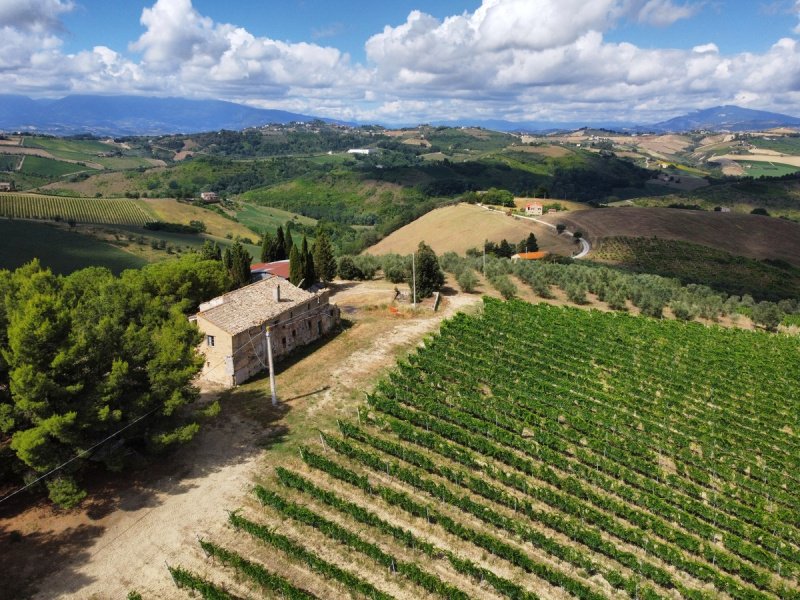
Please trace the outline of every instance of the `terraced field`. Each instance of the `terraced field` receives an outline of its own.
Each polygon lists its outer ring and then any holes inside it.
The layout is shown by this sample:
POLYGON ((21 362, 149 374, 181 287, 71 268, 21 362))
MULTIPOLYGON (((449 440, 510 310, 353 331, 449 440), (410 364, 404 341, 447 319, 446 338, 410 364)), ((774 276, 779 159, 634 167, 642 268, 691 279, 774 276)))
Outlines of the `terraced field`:
POLYGON ((202 572, 192 573, 170 564, 175 584, 200 591, 207 599, 272 594, 276 597, 461 598, 799 598, 800 546, 800 382, 798 338, 541 305, 486 299, 482 315, 457 315, 385 379, 367 398, 368 405, 334 431, 320 431, 319 442, 264 477, 244 506, 228 514, 230 529, 223 540, 202 539, 194 551, 207 555, 202 572))
POLYGON ((126 199, 80 198, 19 193, 0 193, 0 217, 27 219, 61 219, 65 220, 73 219, 79 223, 102 224, 139 225, 154 220, 154 216, 137 201, 126 199))

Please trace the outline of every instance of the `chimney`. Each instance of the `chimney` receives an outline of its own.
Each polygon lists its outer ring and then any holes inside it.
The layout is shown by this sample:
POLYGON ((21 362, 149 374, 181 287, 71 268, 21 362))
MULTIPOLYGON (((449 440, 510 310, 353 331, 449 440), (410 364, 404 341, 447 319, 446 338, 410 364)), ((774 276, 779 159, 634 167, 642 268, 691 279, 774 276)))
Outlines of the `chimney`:
POLYGON ((274 300, 277 304, 281 301, 280 294, 280 286, 279 284, 274 287, 273 293, 274 295, 274 300))

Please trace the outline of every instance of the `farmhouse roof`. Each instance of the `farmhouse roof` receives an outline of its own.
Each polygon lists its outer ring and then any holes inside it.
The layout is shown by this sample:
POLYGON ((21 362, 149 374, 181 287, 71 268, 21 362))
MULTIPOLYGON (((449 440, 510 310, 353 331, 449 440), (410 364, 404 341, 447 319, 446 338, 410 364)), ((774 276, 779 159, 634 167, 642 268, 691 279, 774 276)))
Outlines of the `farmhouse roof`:
POLYGON ((280 278, 273 276, 223 295, 201 305, 197 318, 202 318, 222 329, 231 335, 235 335, 272 319, 284 312, 316 297, 314 294, 305 291, 280 278), (275 290, 279 287, 279 301, 275 297, 275 290))
POLYGON ((511 258, 516 258, 524 260, 541 260, 550 254, 546 251, 537 251, 535 252, 525 252, 516 254, 511 258))
POLYGON ((263 263, 255 263, 251 265, 251 273, 254 274, 268 273, 288 280, 290 269, 289 260, 278 261, 263 263))

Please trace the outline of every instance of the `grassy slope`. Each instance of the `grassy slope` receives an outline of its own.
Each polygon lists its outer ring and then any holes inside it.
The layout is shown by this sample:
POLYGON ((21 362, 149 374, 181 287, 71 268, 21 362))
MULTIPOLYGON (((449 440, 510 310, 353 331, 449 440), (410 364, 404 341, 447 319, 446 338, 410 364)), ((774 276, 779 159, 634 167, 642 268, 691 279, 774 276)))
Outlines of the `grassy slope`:
POLYGON ((439 254, 452 250, 462 255, 468 248, 481 247, 486 239, 497 242, 504 238, 515 244, 532 232, 536 235, 540 249, 566 255, 571 255, 575 247, 568 239, 558 236, 549 228, 524 219, 514 219, 500 212, 492 211, 473 205, 459 204, 438 209, 431 212, 392 233, 377 244, 367 249, 367 253, 376 255, 390 253, 408 254, 414 251, 420 241, 424 241, 439 254))
POLYGON ((117 273, 128 268, 137 268, 145 264, 145 260, 125 252, 108 244, 74 232, 70 232, 47 224, 15 220, 0 220, 0 268, 12 269, 21 266, 35 257, 39 258, 44 265, 59 273, 68 273, 78 269, 90 266, 105 266, 117 273))
POLYGON ((180 202, 173 199, 142 199, 138 201, 154 213, 158 220, 175 223, 188 224, 193 220, 199 220, 205 223, 208 233, 213 236, 224 237, 228 234, 255 239, 256 234, 246 226, 224 217, 212 211, 196 206, 180 202))
POLYGON ((719 213, 673 209, 628 207, 603 209, 595 211, 578 211, 563 215, 547 215, 543 218, 552 223, 564 222, 571 231, 580 230, 593 242, 611 236, 650 237, 678 240, 714 247, 735 255, 758 259, 768 258, 785 260, 800 267, 800 224, 785 220, 759 216, 728 213, 719 213))

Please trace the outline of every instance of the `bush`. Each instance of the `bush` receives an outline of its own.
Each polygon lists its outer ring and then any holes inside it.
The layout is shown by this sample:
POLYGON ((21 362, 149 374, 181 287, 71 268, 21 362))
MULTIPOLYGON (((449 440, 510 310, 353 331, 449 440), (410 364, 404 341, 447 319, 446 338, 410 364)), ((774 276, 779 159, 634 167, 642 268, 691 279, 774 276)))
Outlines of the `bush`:
POLYGON ((363 274, 359 268, 356 265, 351 256, 341 256, 338 262, 337 273, 340 278, 346 280, 359 280, 363 279, 363 274))
POLYGON ((514 298, 517 294, 518 290, 514 283, 509 278, 507 275, 498 275, 489 280, 490 282, 495 289, 507 300, 514 298))
POLYGON ((71 477, 65 476, 50 480, 47 484, 50 500, 62 508, 69 509, 78 505, 87 495, 86 491, 82 490, 71 477))
POLYGON ((769 302, 760 302, 752 308, 752 318, 753 322, 762 326, 769 331, 775 331, 783 319, 783 314, 780 309, 776 304, 769 302))
POLYGON ((474 291, 478 282, 478 278, 472 268, 464 268, 457 277, 457 282, 460 288, 463 292, 470 293, 474 291))

